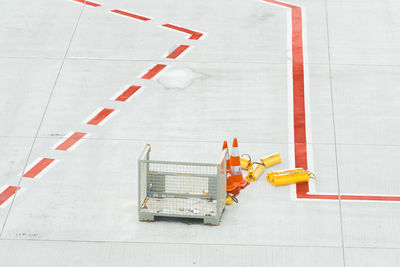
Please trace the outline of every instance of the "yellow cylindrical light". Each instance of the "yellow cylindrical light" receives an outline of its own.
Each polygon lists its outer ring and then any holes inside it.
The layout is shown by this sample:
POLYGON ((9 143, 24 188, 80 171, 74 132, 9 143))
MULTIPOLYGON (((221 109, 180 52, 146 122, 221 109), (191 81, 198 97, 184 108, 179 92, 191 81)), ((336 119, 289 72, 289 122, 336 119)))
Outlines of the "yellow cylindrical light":
POLYGON ((307 172, 306 172, 299 174, 291 175, 280 177, 274 177, 271 182, 274 186, 280 186, 284 185, 295 184, 309 181, 309 176, 307 172))
POLYGON ((250 159, 248 159, 241 157, 240 160, 241 168, 244 170, 249 170, 250 166, 251 168, 253 164, 250 159))
POLYGON ((271 182, 271 179, 276 176, 288 174, 290 173, 304 171, 302 168, 298 168, 289 170, 284 170, 272 171, 274 170, 269 171, 266 177, 267 181, 270 182, 271 182))
POLYGON ((277 164, 281 162, 282 161, 281 157, 279 153, 275 153, 259 160, 265 165, 265 168, 267 168, 277 164))
MULTIPOLYGON (((310 172, 301 168, 297 168, 297 169, 290 170, 276 171, 272 171, 267 174, 267 181, 269 181, 272 185, 277 186, 293 184, 305 182, 309 181, 310 176, 310 172)), ((313 175, 312 178, 314 177, 313 175)))
POLYGON ((259 164, 253 164, 251 168, 250 168, 246 177, 249 181, 256 181, 263 172, 265 169, 265 167, 263 165, 259 164))

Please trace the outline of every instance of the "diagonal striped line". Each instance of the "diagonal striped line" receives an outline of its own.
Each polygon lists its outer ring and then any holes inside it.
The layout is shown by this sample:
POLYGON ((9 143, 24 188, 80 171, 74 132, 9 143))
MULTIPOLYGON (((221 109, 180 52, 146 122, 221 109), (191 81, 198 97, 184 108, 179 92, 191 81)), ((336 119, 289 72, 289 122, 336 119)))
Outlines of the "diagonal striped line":
POLYGON ((144 79, 151 79, 164 69, 167 65, 162 64, 158 64, 156 65, 140 78, 144 79))
MULTIPOLYGON (((8 186, 4 191, 0 193, 0 206, 4 203, 16 193, 17 189, 17 187, 15 186, 8 186)), ((18 191, 20 188, 22 187, 18 187, 18 191)))
POLYGON ((99 124, 108 116, 113 112, 114 112, 114 109, 104 108, 91 119, 86 123, 92 125, 97 125, 99 124))
POLYGON ((167 56, 167 58, 174 59, 175 59, 181 55, 181 54, 191 46, 187 45, 179 45, 174 51, 167 56))
POLYGON ((86 133, 79 132, 75 132, 63 142, 54 149, 59 150, 66 151, 74 145, 86 135, 86 133))
POLYGON ((127 89, 115 99, 115 101, 119 101, 124 102, 126 101, 133 95, 142 87, 140 86, 133 86, 135 85, 131 86, 127 89))
POLYGON ((34 178, 39 174, 52 163, 53 163, 55 159, 47 158, 43 158, 37 163, 23 175, 23 177, 28 178, 34 178))
POLYGON ((81 0, 73 0, 73 1, 81 3, 87 5, 95 7, 101 6, 101 4, 89 1, 81 0))
POLYGON ((120 9, 116 9, 109 11, 120 15, 121 15, 136 19, 143 21, 145 21, 152 20, 150 18, 135 14, 125 11, 119 10, 120 9))
POLYGON ((178 26, 171 24, 164 24, 161 26, 168 28, 179 31, 186 33, 190 35, 189 39, 198 40, 203 36, 203 33, 202 33, 195 31, 191 30, 178 26))

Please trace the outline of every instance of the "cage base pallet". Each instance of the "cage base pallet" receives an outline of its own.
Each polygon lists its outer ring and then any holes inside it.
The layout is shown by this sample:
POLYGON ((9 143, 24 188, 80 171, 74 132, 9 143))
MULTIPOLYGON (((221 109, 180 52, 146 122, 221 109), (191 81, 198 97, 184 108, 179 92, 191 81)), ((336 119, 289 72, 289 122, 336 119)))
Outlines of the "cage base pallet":
POLYGON ((139 215, 139 221, 144 222, 154 222, 157 217, 173 217, 180 218, 199 219, 203 219, 203 224, 206 225, 218 226, 220 221, 219 218, 218 218, 214 216, 187 216, 164 214, 158 214, 144 213, 139 215))
POLYGON ((219 219, 217 215, 216 208, 216 201, 206 199, 202 198, 181 198, 177 197, 161 198, 147 197, 142 204, 140 213, 138 218, 142 221, 154 221, 154 217, 164 216, 165 217, 171 217, 192 218, 203 219, 204 224, 218 225, 219 219))

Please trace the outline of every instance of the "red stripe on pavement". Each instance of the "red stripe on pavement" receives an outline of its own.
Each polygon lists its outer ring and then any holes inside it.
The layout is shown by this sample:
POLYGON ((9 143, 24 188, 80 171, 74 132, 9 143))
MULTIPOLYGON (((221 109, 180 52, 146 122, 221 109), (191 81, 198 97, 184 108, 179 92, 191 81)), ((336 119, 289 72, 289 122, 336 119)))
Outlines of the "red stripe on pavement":
MULTIPOLYGON (((293 106, 294 128, 295 167, 298 168, 308 169, 307 157, 306 128, 305 110, 304 87, 304 77, 303 54, 302 27, 302 15, 300 7, 273 0, 264 0, 265 2, 291 8, 292 40, 292 60, 293 82, 293 106)), ((297 198, 312 198, 311 195, 306 195, 309 191, 308 182, 296 185, 297 198)))
POLYGON ((174 59, 175 59, 180 55, 187 49, 191 46, 188 45, 181 45, 177 47, 172 53, 167 56, 167 58, 174 59))
MULTIPOLYGON (((307 199, 318 199, 333 200, 337 200, 339 198, 338 195, 331 195, 315 194, 309 194, 305 193, 305 194, 298 198, 307 199)), ((299 184, 297 185, 302 185, 300 184, 299 184)))
POLYGON ((101 4, 92 2, 91 1, 79 0, 74 0, 74 1, 88 5, 95 7, 101 6, 101 4))
POLYGON ((166 27, 175 30, 183 32, 192 35, 188 38, 191 39, 196 40, 200 39, 203 34, 199 32, 194 31, 184 28, 175 25, 169 24, 164 24, 161 26, 166 27))
POLYGON ((114 100, 116 101, 125 101, 127 100, 142 87, 140 86, 131 86, 126 90, 119 96, 114 100))
POLYGON ((56 150, 61 150, 65 151, 67 150, 82 138, 87 134, 85 133, 80 132, 76 132, 72 135, 62 143, 58 146, 57 145, 56 150))
MULTIPOLYGON (((295 157, 295 164, 296 168, 302 168, 306 170, 308 169, 307 154, 306 126, 305 109, 304 86, 303 44, 302 37, 302 16, 301 9, 302 8, 284 4, 284 6, 290 7, 292 11, 292 60, 293 82, 293 95, 294 129, 295 157)), ((310 190, 307 182, 297 186, 297 193, 298 197, 305 194, 310 190)))
POLYGON ((292 8, 298 7, 296 6, 285 3, 273 0, 264 0, 265 2, 269 2, 269 3, 278 5, 287 7, 292 8))
POLYGON ((39 162, 23 175, 23 177, 28 178, 34 178, 47 167, 56 159, 46 158, 41 159, 39 162))
POLYGON ((339 197, 343 200, 360 200, 379 201, 400 201, 400 196, 370 196, 364 195, 366 196, 354 195, 342 195, 339 197))
POLYGON ((128 12, 116 9, 115 10, 111 10, 111 12, 126 16, 136 19, 144 21, 152 20, 151 19, 143 16, 138 15, 128 12))
MULTIPOLYGON (((15 186, 9 186, 1 193, 0 194, 0 206, 5 202, 12 196, 16 193, 17 189, 17 187, 15 186)), ((18 187, 19 190, 22 187, 18 187)))
POLYGON ((162 64, 158 64, 155 66, 140 78, 144 79, 151 79, 166 67, 167 65, 162 64))
POLYGON ((87 124, 93 125, 97 125, 102 121, 114 111, 114 109, 112 109, 104 108, 104 109, 100 111, 97 115, 87 122, 87 124))
MULTIPOLYGON (((293 95, 294 129, 295 164, 296 168, 308 169, 307 157, 306 128, 305 110, 304 87, 304 72, 303 51, 302 28, 302 12, 301 7, 288 4, 273 0, 264 0, 265 2, 291 8, 292 30, 292 54, 293 76, 293 95)), ((309 185, 307 181, 306 183, 296 184, 296 189, 297 197, 303 199, 318 199, 335 200, 339 199, 339 195, 309 194, 309 185)), ((382 201, 400 201, 400 196, 390 196, 346 195, 341 195, 340 200, 359 200, 382 201)))
MULTIPOLYGON (((400 196, 387 196, 357 195, 341 195, 340 198, 342 200, 354 200, 373 201, 400 201, 400 196)), ((339 195, 334 195, 314 194, 305 194, 300 197, 303 199, 318 199, 335 200, 339 199, 339 195)))

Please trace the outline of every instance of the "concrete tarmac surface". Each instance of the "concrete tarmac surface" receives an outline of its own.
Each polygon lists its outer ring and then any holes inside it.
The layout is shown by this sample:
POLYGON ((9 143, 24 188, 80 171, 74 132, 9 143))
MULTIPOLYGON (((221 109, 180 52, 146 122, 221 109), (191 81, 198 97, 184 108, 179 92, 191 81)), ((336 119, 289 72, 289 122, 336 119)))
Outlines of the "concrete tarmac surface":
POLYGON ((269 267, 365 266, 394 267, 400 263, 400 173, 397 169, 400 159, 400 2, 396 0, 230 0, 210 1, 188 0, 97 0, 20 0, 16 1, 0 1, 0 204, 0 266, 13 267, 91 266, 204 267, 238 266, 269 267), (238 194, 239 203, 226 207, 219 226, 205 226, 201 221, 185 219, 159 219, 154 222, 139 222, 137 210, 138 189, 137 160, 145 145, 152 144, 152 159, 174 161, 217 162, 224 140, 231 144, 233 137, 238 137, 240 153, 250 153, 253 160, 277 152, 281 153, 282 161, 274 170, 305 166, 318 176, 306 185, 274 187, 265 180, 266 172, 238 194))

